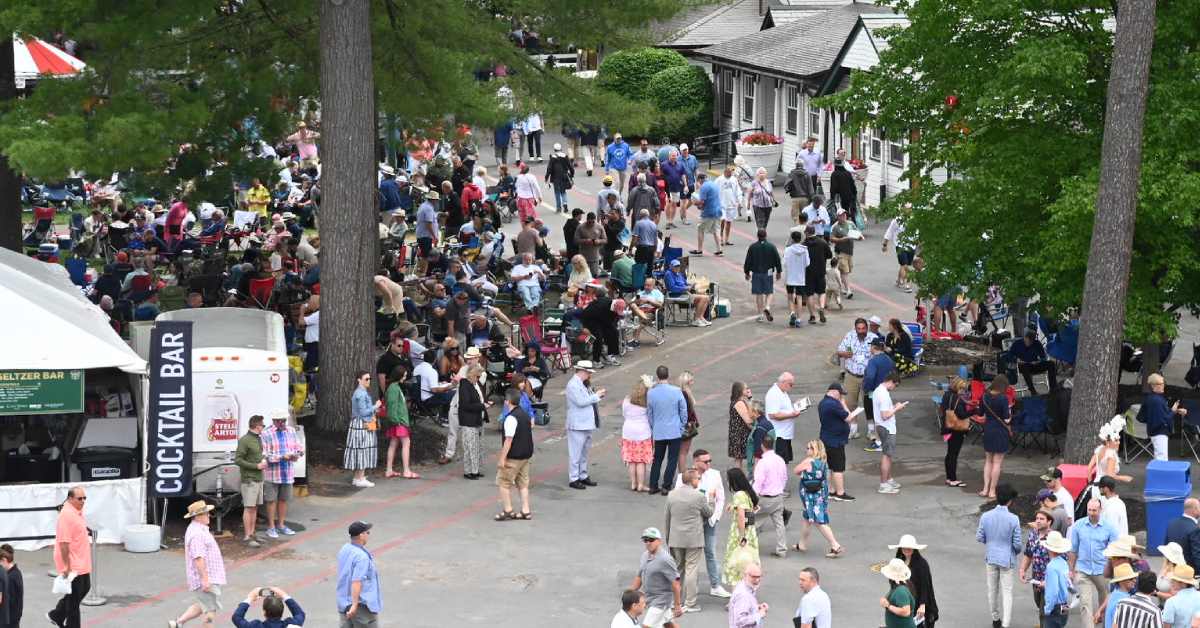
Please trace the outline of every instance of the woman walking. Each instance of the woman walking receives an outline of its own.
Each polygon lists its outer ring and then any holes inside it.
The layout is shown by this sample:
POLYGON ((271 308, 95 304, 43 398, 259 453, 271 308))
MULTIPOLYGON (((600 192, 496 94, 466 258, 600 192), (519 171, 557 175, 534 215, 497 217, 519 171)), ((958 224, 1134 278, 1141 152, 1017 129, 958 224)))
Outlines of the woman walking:
POLYGON ((747 564, 759 562, 759 550, 754 518, 759 499, 745 473, 740 467, 733 467, 726 472, 731 497, 726 508, 732 515, 723 564, 723 577, 726 584, 732 586, 741 581, 747 564))
POLYGON ((928 546, 917 543, 915 537, 905 533, 897 545, 889 545, 890 549, 896 550, 895 558, 903 560, 910 570, 911 575, 909 581, 915 603, 915 622, 923 622, 924 628, 933 628, 939 616, 929 564, 920 552, 928 546))
POLYGON ((653 445, 652 434, 647 415, 647 391, 654 383, 648 375, 642 375, 634 384, 632 391, 622 402, 623 423, 622 428, 621 456, 628 469, 631 491, 648 493, 649 489, 646 482, 646 466, 653 461, 653 445))
POLYGON ((828 558, 838 558, 846 551, 837 541, 829 524, 828 508, 829 494, 828 487, 829 473, 825 446, 819 439, 807 442, 806 456, 794 469, 794 473, 800 476, 800 495, 803 506, 803 526, 800 542, 794 545, 793 549, 800 552, 807 552, 806 544, 811 527, 815 525, 830 545, 830 550, 824 555, 828 558))
POLYGON ((773 196, 773 188, 766 169, 761 167, 756 170, 754 181, 750 185, 747 195, 748 204, 751 208, 758 229, 766 229, 775 203, 773 196))
POLYGON ((984 417, 983 442, 985 453, 985 463, 983 477, 983 487, 978 494, 988 499, 995 499, 997 487, 1004 459, 1011 446, 1011 417, 1007 394, 1008 382, 1003 374, 995 376, 981 402, 981 409, 984 417))
MULTIPOLYGON (((943 420, 942 434, 947 444, 946 454, 944 459, 945 475, 945 485, 951 487, 965 487, 965 482, 959 480, 957 474, 958 457, 968 429, 956 430, 950 429, 947 422, 943 420)), ((970 412, 969 407, 969 384, 963 378, 955 377, 944 394, 940 406, 943 417, 948 416, 952 412, 955 417, 963 421, 969 421, 970 412)))
POLYGON ((573 178, 575 174, 575 170, 571 161, 563 151, 561 144, 555 143, 553 147, 554 151, 548 163, 546 172, 545 179, 551 186, 554 192, 555 200, 555 212, 561 211, 565 214, 569 214, 567 191, 573 187, 573 178))
POLYGON ((728 438, 728 455, 734 462, 736 467, 742 468, 745 462, 747 445, 754 423, 752 411, 750 406, 753 394, 750 388, 744 382, 736 381, 732 384, 729 409, 728 438))
POLYGON ((911 570, 902 559, 894 558, 881 568, 880 572, 889 582, 889 592, 880 599, 880 605, 884 610, 885 628, 916 628, 915 617, 915 601, 912 591, 907 583, 911 576, 911 570))
POLYGON ((389 441, 386 457, 385 478, 391 478, 401 476, 406 479, 419 479, 420 475, 410 469, 410 418, 403 390, 403 383, 407 378, 407 370, 402 366, 396 366, 387 377, 389 382, 386 392, 386 417, 385 436, 389 441), (396 473, 393 469, 396 451, 399 444, 401 451, 402 473, 396 473))
POLYGON ((885 341, 885 351, 893 360, 896 370, 904 376, 910 376, 916 373, 919 368, 913 358, 913 342, 909 330, 897 318, 891 318, 888 323, 889 329, 885 341))
POLYGON ((463 459, 464 471, 464 478, 474 480, 484 477, 480 470, 482 462, 482 428, 484 423, 488 422, 487 410, 491 405, 486 399, 480 384, 480 376, 485 368, 476 364, 467 368, 466 377, 459 381, 458 404, 460 435, 464 449, 463 459))
POLYGON ((367 488, 375 485, 366 478, 366 470, 375 467, 377 463, 377 441, 374 418, 375 413, 382 405, 381 401, 372 401, 370 393, 371 377, 367 371, 357 371, 356 378, 358 387, 353 391, 351 403, 351 417, 348 428, 345 446, 343 465, 345 469, 354 471, 352 485, 361 488, 367 488))
POLYGON ((687 469, 690 461, 689 455, 692 439, 699 434, 699 420, 696 411, 697 404, 692 392, 692 385, 694 381, 694 375, 689 371, 683 371, 678 378, 678 384, 686 401, 687 417, 682 434, 677 466, 680 470, 687 469))
MULTIPOLYGON (((1111 421, 1101 426, 1099 433, 1101 444, 1096 447, 1088 464, 1088 476, 1090 480, 1091 498, 1098 500, 1101 496, 1097 484, 1102 477, 1110 477, 1121 482, 1132 482, 1132 476, 1120 474, 1120 461, 1118 452, 1120 445, 1121 433, 1125 420, 1122 415, 1115 415, 1111 421)), ((1087 500, 1079 499, 1077 503, 1086 503, 1087 500)))

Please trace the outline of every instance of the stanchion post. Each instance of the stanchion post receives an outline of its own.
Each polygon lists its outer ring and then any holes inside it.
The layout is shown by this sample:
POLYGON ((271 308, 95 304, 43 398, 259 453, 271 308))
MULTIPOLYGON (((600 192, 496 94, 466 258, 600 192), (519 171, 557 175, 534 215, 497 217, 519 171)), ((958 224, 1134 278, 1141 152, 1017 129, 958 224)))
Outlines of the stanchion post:
POLYGON ((89 530, 89 534, 93 537, 90 550, 91 554, 92 569, 91 574, 91 586, 88 593, 80 603, 85 606, 100 606, 107 603, 107 599, 99 595, 99 575, 98 562, 96 556, 96 549, 98 536, 95 531, 89 530))

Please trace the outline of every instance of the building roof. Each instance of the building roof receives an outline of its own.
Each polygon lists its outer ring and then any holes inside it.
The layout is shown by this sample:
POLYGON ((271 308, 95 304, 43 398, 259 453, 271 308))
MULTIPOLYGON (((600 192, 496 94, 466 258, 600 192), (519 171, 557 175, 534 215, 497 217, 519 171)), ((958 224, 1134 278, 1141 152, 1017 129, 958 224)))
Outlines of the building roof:
POLYGON ((659 47, 678 49, 694 49, 726 42, 758 31, 762 25, 763 19, 759 12, 759 0, 725 0, 719 3, 690 8, 683 11, 671 20, 655 26, 653 30, 659 34, 659 47))
POLYGON ((891 14, 893 9, 869 4, 853 3, 817 12, 810 12, 803 18, 698 50, 695 56, 719 63, 754 69, 777 75, 803 77, 815 76, 828 71, 834 63, 861 16, 865 14, 891 14))

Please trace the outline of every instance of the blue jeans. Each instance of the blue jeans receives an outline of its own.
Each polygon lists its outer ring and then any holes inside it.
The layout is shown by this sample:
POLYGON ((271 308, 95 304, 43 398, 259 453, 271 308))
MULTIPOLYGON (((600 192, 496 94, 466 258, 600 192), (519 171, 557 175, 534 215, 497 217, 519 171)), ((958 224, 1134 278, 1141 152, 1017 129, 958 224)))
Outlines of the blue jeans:
POLYGON ((661 486, 665 491, 669 491, 674 485, 678 457, 681 444, 681 438, 665 440, 654 440, 654 455, 649 478, 649 489, 654 490, 659 488, 660 468, 665 459, 666 465, 661 486))
POLYGON ((703 523, 704 541, 704 553, 707 572, 710 584, 710 588, 716 588, 720 583, 720 575, 719 566, 716 560, 714 547, 715 543, 716 527, 709 525, 707 520, 703 523))
POLYGON ((553 186, 555 201, 555 209, 564 209, 568 208, 568 197, 566 188, 561 189, 557 186, 553 186))
POLYGON ((541 300, 541 290, 540 286, 530 285, 523 286, 519 285, 516 288, 523 301, 526 308, 530 310, 540 306, 541 300))

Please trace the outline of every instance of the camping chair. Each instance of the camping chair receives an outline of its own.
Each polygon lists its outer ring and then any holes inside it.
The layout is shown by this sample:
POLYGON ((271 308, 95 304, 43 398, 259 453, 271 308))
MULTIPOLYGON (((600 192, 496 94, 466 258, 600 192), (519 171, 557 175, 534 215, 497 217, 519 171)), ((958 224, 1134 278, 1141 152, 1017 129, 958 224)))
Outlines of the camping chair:
POLYGON ((691 326, 692 317, 689 313, 693 307, 689 294, 674 297, 668 296, 664 298, 664 306, 662 309, 666 310, 666 325, 671 326, 691 326))
POLYGON ((73 257, 66 260, 64 264, 68 272, 70 279, 73 284, 82 288, 87 286, 86 274, 88 267, 86 260, 78 257, 73 257))
POLYGON ((670 266, 671 262, 677 259, 681 259, 681 264, 686 263, 687 259, 683 254, 684 252, 682 247, 664 247, 661 257, 655 262, 652 274, 655 278, 660 279, 664 276, 666 271, 670 266))
POLYGON ((912 340, 913 361, 919 368, 921 365, 921 357, 923 353, 924 337, 923 331, 919 323, 913 322, 904 322, 903 324, 908 330, 912 340))
POLYGON ((269 309, 274 291, 275 283, 274 276, 262 279, 250 279, 249 284, 249 297, 256 307, 263 309, 269 309))
POLYGON ((1124 413, 1125 423, 1121 445, 1123 462, 1128 463, 1143 455, 1153 458, 1154 453, 1148 433, 1146 424, 1139 422, 1136 418, 1142 404, 1134 404, 1124 413))
POLYGON ((1027 397, 1022 399, 1020 409, 1013 417, 1014 445, 1027 447, 1036 444, 1043 453, 1050 453, 1050 447, 1048 443, 1053 443, 1053 447, 1056 452, 1058 448, 1056 439, 1049 433, 1048 428, 1049 423, 1046 400, 1039 397, 1027 397))
POLYGON ((536 314, 528 314, 517 320, 520 331, 520 337, 523 347, 531 344, 538 346, 543 356, 549 356, 551 366, 567 372, 571 367, 571 361, 569 349, 562 345, 560 333, 555 332, 552 339, 549 334, 543 334, 542 324, 536 314))
POLYGON ((1193 399, 1181 401, 1180 407, 1187 409, 1187 415, 1183 418, 1180 443, 1180 454, 1184 453, 1183 449, 1185 445, 1191 452, 1193 457, 1200 463, 1200 401, 1193 399))

